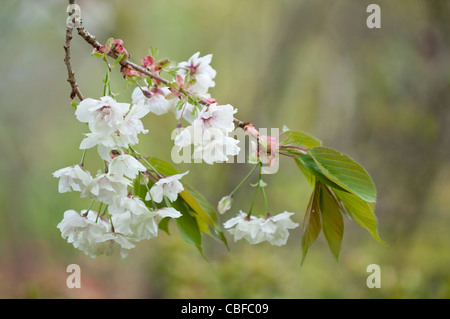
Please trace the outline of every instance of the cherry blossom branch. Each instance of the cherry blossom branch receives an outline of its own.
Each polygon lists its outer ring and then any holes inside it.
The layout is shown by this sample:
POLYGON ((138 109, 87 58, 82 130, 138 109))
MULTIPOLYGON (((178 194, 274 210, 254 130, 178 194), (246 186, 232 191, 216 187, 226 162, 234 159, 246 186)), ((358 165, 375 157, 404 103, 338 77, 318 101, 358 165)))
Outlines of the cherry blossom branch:
MULTIPOLYGON (((169 85, 170 83, 169 81, 162 77, 131 61, 126 58, 122 59, 119 64, 127 68, 127 66, 164 84, 169 85)), ((98 40, 83 27, 79 27, 81 28, 77 28, 78 34, 89 44, 96 50, 100 50, 103 46, 98 40)), ((234 124, 242 129, 246 130, 246 127, 251 123, 245 123, 238 119, 234 118, 234 124)), ((116 60, 119 57, 114 50, 110 50, 107 55, 116 60)), ((205 105, 210 105, 210 103, 203 99, 199 99, 199 103, 205 105)), ((196 97, 195 95, 185 90, 183 92, 192 96, 196 97)))
MULTIPOLYGON (((66 58, 65 60, 69 75, 68 80, 72 88, 71 98, 75 93, 80 100, 84 99, 75 80, 75 75, 73 70, 70 65, 70 42, 72 33, 72 29, 68 28, 66 36, 66 42, 64 47, 66 51, 66 58)), ((129 67, 145 75, 166 85, 170 85, 170 82, 166 79, 131 61, 126 57, 119 62, 122 67, 129 67)), ((82 26, 77 28, 78 34, 89 44, 96 50, 99 51, 103 46, 96 38, 95 36, 91 34, 82 26)), ((246 131, 253 128, 254 132, 258 134, 253 125, 249 122, 244 122, 234 117, 233 121, 236 126, 246 131)), ((204 99, 200 98, 185 90, 180 89, 179 92, 190 95, 195 98, 197 98, 199 103, 207 106, 211 104, 204 99)), ((114 59, 120 58, 114 50, 108 50, 107 55, 114 59)), ((69 0, 69 4, 76 4, 76 0, 69 0)))

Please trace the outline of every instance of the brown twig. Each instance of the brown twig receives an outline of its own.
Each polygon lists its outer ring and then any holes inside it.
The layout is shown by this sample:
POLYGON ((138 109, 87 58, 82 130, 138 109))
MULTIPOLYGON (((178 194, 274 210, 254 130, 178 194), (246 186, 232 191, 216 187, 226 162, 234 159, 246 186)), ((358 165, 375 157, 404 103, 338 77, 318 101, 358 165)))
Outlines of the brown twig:
POLYGON ((64 44, 65 56, 64 61, 67 69, 68 75, 67 81, 69 82, 72 89, 70 96, 71 99, 74 99, 76 95, 80 100, 83 100, 84 98, 82 94, 79 89, 78 85, 75 79, 75 74, 73 68, 72 69, 70 58, 71 60, 70 53, 70 43, 73 37, 72 34, 72 28, 67 27, 66 32, 65 42, 64 44))

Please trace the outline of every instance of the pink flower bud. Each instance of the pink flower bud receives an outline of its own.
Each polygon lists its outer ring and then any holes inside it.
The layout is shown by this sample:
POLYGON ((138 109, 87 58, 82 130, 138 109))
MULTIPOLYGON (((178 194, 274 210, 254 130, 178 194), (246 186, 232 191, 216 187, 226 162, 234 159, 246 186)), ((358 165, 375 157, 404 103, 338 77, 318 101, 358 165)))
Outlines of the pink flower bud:
POLYGON ((122 41, 124 40, 118 39, 114 39, 111 43, 117 46, 120 45, 118 46, 122 46, 124 42, 122 41))
POLYGON ((244 131, 250 136, 255 137, 255 138, 259 136, 259 131, 257 130, 256 129, 253 124, 246 123, 244 127, 244 131))
POLYGON ((184 79, 179 75, 177 75, 176 78, 177 83, 181 86, 185 85, 184 84, 184 79))
POLYGON ((216 99, 214 98, 206 98, 205 101, 212 104, 215 103, 216 103, 216 99))
POLYGON ((120 72, 121 72, 124 78, 128 77, 132 77, 137 74, 136 73, 134 69, 132 69, 129 65, 123 66, 122 64, 121 68, 120 72))
POLYGON ((142 57, 141 60, 143 66, 145 67, 149 67, 153 65, 154 64, 154 60, 152 56, 148 55, 149 56, 142 57))
POLYGON ((94 51, 96 51, 100 53, 106 53, 106 48, 103 44, 102 46, 98 46, 100 47, 94 49, 94 51))

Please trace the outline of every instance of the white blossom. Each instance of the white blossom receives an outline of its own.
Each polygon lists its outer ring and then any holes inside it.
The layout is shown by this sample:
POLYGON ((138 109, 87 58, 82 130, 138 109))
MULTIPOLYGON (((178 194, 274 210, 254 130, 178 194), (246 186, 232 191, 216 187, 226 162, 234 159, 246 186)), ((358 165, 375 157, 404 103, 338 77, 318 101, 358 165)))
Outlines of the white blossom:
POLYGON ((238 216, 230 219, 224 223, 224 228, 228 229, 229 233, 233 235, 235 241, 245 238, 249 243, 254 244, 259 243, 264 240, 264 235, 261 231, 261 218, 258 218, 252 215, 248 216, 246 212, 240 211, 238 216))
POLYGON ((112 216, 112 220, 115 228, 115 232, 125 235, 129 239, 133 241, 138 241, 146 239, 150 239, 158 235, 158 224, 164 217, 177 218, 182 215, 178 211, 171 207, 162 208, 157 210, 149 210, 139 198, 127 197, 117 205, 110 206, 109 211, 112 216))
POLYGON ((174 103, 175 99, 166 99, 166 96, 170 93, 170 89, 168 87, 156 88, 145 89, 150 96, 150 97, 145 96, 141 88, 137 86, 134 90, 132 94, 132 104, 143 104, 148 107, 149 111, 157 115, 161 115, 170 112, 174 107, 174 103))
POLYGON ((120 176, 125 176, 133 180, 139 172, 143 172, 147 170, 137 159, 130 155, 126 154, 121 155, 117 156, 112 159, 109 165, 109 173, 120 176))
POLYGON ((144 202, 138 198, 128 196, 119 200, 108 208, 110 214, 115 228, 115 232, 125 235, 128 238, 133 241, 138 241, 151 238, 157 236, 158 227, 154 217, 156 216, 154 212, 150 211, 146 206, 144 202))
POLYGON ((85 99, 79 104, 75 113, 80 121, 89 123, 89 127, 92 132, 87 133, 80 145, 80 149, 89 149, 97 145, 99 155, 103 160, 110 161, 110 152, 113 150, 121 150, 131 145, 138 143, 138 134, 142 133, 144 134, 148 132, 144 127, 140 119, 150 112, 150 108, 143 103, 130 105, 126 103, 119 103, 110 97, 101 97, 100 101, 91 99, 85 99))
POLYGON ((129 110, 131 104, 125 103, 119 103, 109 96, 105 96, 97 100, 90 98, 85 99, 79 103, 75 112, 77 119, 81 122, 88 123, 89 127, 92 132, 99 132, 105 135, 115 132, 123 120, 123 118, 129 110))
POLYGON ((141 133, 145 134, 148 133, 148 130, 144 129, 143 123, 140 119, 149 113, 150 110, 149 107, 144 104, 133 104, 130 110, 126 116, 118 129, 121 141, 121 146, 134 145, 139 142, 137 135, 141 133))
POLYGON ((214 87, 215 85, 214 79, 216 75, 216 71, 210 66, 212 59, 212 54, 209 54, 203 57, 199 57, 200 51, 191 56, 187 62, 180 62, 178 65, 179 69, 178 74, 183 78, 188 75, 195 79, 195 83, 189 87, 190 92, 199 95, 204 95, 208 93, 209 88, 214 87))
POLYGON ((77 191, 82 192, 86 187, 93 179, 90 173, 83 170, 80 165, 76 165, 57 170, 53 174, 54 177, 59 178, 58 191, 62 193, 73 191, 77 191))
POLYGON ((198 117, 198 120, 202 122, 204 129, 215 128, 220 129, 228 133, 234 131, 234 114, 238 111, 231 105, 221 105, 214 103, 203 108, 198 117))
POLYGON ((286 244, 289 234, 288 229, 298 228, 299 224, 293 222, 290 217, 294 213, 284 212, 272 217, 263 218, 252 216, 248 217, 246 213, 240 211, 239 215, 231 219, 224 223, 224 228, 228 229, 230 234, 234 235, 234 240, 236 241, 243 238, 253 245, 263 241, 267 241, 274 245, 280 246, 286 244))
POLYGON ((64 218, 56 227, 60 229, 62 237, 67 240, 68 243, 72 243, 74 247, 81 250, 86 254, 94 258, 104 254, 109 255, 118 250, 123 259, 127 254, 129 249, 133 248, 134 246, 130 241, 123 236, 112 232, 111 225, 103 219, 94 211, 82 211, 80 216, 75 210, 69 210, 64 213, 64 218))
POLYGON ((127 196, 127 186, 131 185, 131 181, 125 177, 116 175, 109 173, 101 174, 96 176, 92 181, 86 188, 84 196, 88 196, 92 199, 100 201, 109 205, 114 204, 116 200, 127 196))
POLYGON ((194 146, 193 158, 203 160, 208 164, 212 164, 216 162, 224 162, 228 160, 228 156, 233 156, 238 154, 240 150, 238 146, 239 141, 227 135, 234 130, 234 115, 237 111, 230 105, 219 105, 215 103, 203 108, 199 115, 192 123, 192 124, 180 132, 175 138, 174 142, 179 151, 190 145, 194 146))
POLYGON ((108 207, 109 213, 112 215, 117 215, 121 214, 125 212, 131 212, 136 215, 140 215, 145 214, 150 212, 150 211, 142 200, 136 197, 128 196, 118 198, 115 202, 108 207))
POLYGON ((178 218, 182 216, 182 214, 174 208, 172 207, 164 207, 162 208, 154 211, 154 212, 159 218, 160 219, 168 217, 171 218, 178 218))
POLYGON ((154 201, 158 203, 162 202, 164 195, 172 202, 176 200, 180 192, 184 190, 184 188, 182 184, 179 180, 190 171, 186 171, 185 173, 179 174, 174 175, 159 179, 152 187, 150 190, 150 195, 148 192, 145 200, 150 200, 150 197, 154 201))
POLYGON ((130 211, 126 211, 120 214, 115 214, 111 217, 117 233, 123 234, 125 236, 130 240, 137 242, 138 241, 146 239, 150 239, 157 236, 158 232, 158 226, 155 220, 155 214, 149 211, 145 213, 141 214, 135 214, 130 211))
POLYGON ((284 212, 279 214, 271 217, 266 218, 261 224, 261 229, 265 234, 265 239, 274 245, 280 246, 286 244, 289 234, 288 229, 292 229, 298 227, 299 225, 291 220, 290 216, 295 214, 288 212, 284 212))
POLYGON ((97 238, 97 241, 92 244, 87 250, 89 255, 94 258, 100 255, 111 255, 117 252, 119 253, 121 258, 125 258, 128 254, 129 250, 135 247, 135 246, 127 237, 115 232, 107 232, 102 236, 97 238))
POLYGON ((197 144, 194 149, 193 155, 193 159, 197 159, 202 160, 209 164, 224 162, 228 161, 228 156, 233 156, 238 154, 240 150, 238 146, 239 141, 226 135, 222 130, 217 129, 213 128, 209 128, 204 131, 202 144, 197 144))

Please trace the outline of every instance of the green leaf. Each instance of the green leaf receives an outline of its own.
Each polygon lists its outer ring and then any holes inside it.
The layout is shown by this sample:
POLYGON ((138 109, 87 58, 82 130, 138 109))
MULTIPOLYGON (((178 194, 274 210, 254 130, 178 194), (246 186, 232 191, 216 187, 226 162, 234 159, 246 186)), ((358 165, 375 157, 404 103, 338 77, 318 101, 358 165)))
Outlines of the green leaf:
MULTIPOLYGON (((143 177, 139 175, 138 178, 135 179, 133 183, 133 193, 135 197, 140 197, 138 198, 144 199, 146 195, 147 191, 147 187, 145 184, 141 184, 141 181, 143 181, 143 177)), ((150 188, 153 184, 154 183, 150 178, 149 181, 148 188, 150 188)))
POLYGON ((160 222, 159 221, 158 228, 165 232, 169 235, 170 235, 170 233, 168 227, 170 219, 171 218, 165 217, 167 218, 163 218, 160 222))
POLYGON ((179 174, 178 170, 171 164, 168 162, 160 159, 158 158, 152 157, 147 159, 150 164, 161 174, 165 175, 166 176, 179 174))
POLYGON ((176 110, 181 110, 185 104, 187 102, 183 99, 182 99, 178 101, 175 107, 176 110))
POLYGON ((338 261, 343 235, 344 228, 342 215, 340 210, 341 206, 334 198, 334 194, 330 193, 333 192, 323 184, 321 184, 320 199, 320 210, 322 218, 322 227, 324 234, 329 246, 331 251, 335 257, 336 261, 338 261))
MULTIPOLYGON (((329 185, 338 189, 342 188, 354 194, 366 202, 376 203, 376 190, 372 179, 365 169, 348 156, 329 148, 321 147, 317 147, 309 150, 308 152, 315 162, 320 171, 331 181, 340 186, 339 188, 329 185)), ((301 160, 304 156, 300 156, 301 160)))
POLYGON ((201 233, 196 220, 191 214, 189 209, 185 203, 179 199, 172 203, 173 207, 177 210, 182 213, 181 217, 175 219, 176 224, 178 228, 183 239, 187 242, 201 247, 202 242, 201 237, 201 233))
POLYGON ((377 219, 374 213, 374 204, 366 202, 355 195, 347 192, 343 192, 338 190, 333 190, 337 197, 342 203, 345 209, 345 212, 355 223, 369 231, 374 238, 383 244, 385 242, 379 237, 378 230, 378 224, 377 219))
POLYGON ((320 192, 319 181, 315 185, 315 186, 309 202, 307 208, 304 218, 302 228, 303 233, 302 240, 302 249, 303 253, 302 260, 302 264, 304 263, 309 247, 314 243, 318 236, 321 230, 320 201, 320 192))
POLYGON ((283 131, 282 136, 286 138, 279 144, 283 145, 300 146, 304 146, 308 148, 312 148, 317 147, 322 145, 322 142, 318 139, 304 132, 300 131, 296 131, 284 130, 288 128, 287 127, 283 127, 284 133, 283 131))
POLYGON ((185 190, 179 194, 181 197, 193 211, 194 217, 196 217, 199 227, 202 232, 207 234, 212 235, 209 229, 211 228, 218 237, 219 240, 229 249, 227 240, 221 229, 221 227, 219 226, 217 214, 214 207, 204 198, 204 196, 197 191, 191 186, 189 184, 183 183, 185 190))
POLYGON ((294 159, 297 165, 309 183, 310 185, 314 187, 315 182, 315 178, 313 174, 308 170, 299 158, 296 158, 294 159))
POLYGON ((159 53, 159 49, 158 48, 154 48, 151 46, 149 50, 150 55, 155 59, 156 59, 159 53))
POLYGON ((195 215, 194 216, 197 220, 198 225, 202 233, 211 234, 208 225, 210 225, 214 228, 214 224, 207 214, 206 214, 198 203, 195 199, 188 191, 184 190, 183 191, 179 193, 179 195, 189 207, 193 210, 195 215))
POLYGON ((332 181, 326 176, 322 172, 319 168, 312 156, 308 154, 303 154, 299 156, 298 160, 296 159, 297 164, 305 176, 310 183, 314 184, 315 179, 321 182, 334 188, 339 189, 345 191, 344 189, 332 181))
POLYGON ((96 52, 98 51, 94 51, 90 54, 98 58, 104 58, 104 53, 96 52))

